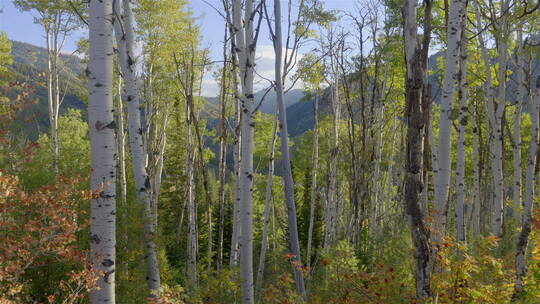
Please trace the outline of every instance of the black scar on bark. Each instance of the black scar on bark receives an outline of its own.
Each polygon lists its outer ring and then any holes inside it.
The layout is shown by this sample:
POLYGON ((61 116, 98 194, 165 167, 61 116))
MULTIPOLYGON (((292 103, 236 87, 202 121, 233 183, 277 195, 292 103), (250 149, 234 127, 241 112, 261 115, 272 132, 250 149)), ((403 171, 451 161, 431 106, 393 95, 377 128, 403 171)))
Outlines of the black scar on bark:
POLYGON ((102 198, 104 198, 105 199, 114 197, 114 195, 110 194, 106 194, 105 191, 100 191, 99 193, 99 197, 102 198))
POLYGON ((97 83, 96 82, 95 87, 103 87, 103 84, 99 83, 97 83))
POLYGON ((105 128, 116 129, 116 123, 114 120, 112 121, 108 124, 105 126, 105 128))
POLYGON ((114 263, 112 260, 108 259, 104 259, 102 263, 102 265, 106 267, 109 267, 115 264, 114 263))
POLYGON ((146 189, 150 189, 150 181, 148 176, 146 176, 145 181, 145 183, 144 184, 146 189))
POLYGON ((91 241, 97 244, 99 244, 101 241, 98 235, 97 234, 93 234, 91 237, 91 241))
POLYGON ((114 273, 115 270, 113 268, 113 270, 106 272, 105 271, 104 277, 104 281, 108 283, 110 282, 108 280, 110 275, 114 273))

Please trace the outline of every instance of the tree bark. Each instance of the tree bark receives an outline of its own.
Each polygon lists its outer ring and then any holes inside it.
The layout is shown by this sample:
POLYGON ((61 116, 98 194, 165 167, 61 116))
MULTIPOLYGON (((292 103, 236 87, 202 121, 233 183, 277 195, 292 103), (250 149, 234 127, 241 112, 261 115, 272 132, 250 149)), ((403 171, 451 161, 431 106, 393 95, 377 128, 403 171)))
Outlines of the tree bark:
POLYGON ((406 108, 407 126, 405 174, 405 194, 406 212, 409 217, 414 248, 414 255, 416 262, 416 270, 415 275, 417 300, 421 301, 431 296, 430 282, 431 278, 431 246, 429 229, 427 228, 421 208, 421 192, 426 191, 422 179, 422 165, 423 130, 427 125, 423 111, 428 106, 422 104, 422 93, 427 94, 430 88, 424 83, 426 70, 427 51, 429 47, 430 35, 431 1, 426 1, 425 6, 425 22, 423 46, 419 45, 417 29, 417 16, 416 1, 406 0, 403 9, 406 70, 406 108))
POLYGON ((187 198, 188 220, 188 230, 187 251, 188 261, 187 270, 190 287, 195 288, 197 287, 198 279, 197 254, 198 239, 197 232, 197 221, 195 201, 194 184, 194 150, 192 140, 192 128, 191 119, 189 113, 191 110, 186 103, 186 156, 187 198))
POLYGON ((477 240, 480 236, 480 211, 481 207, 480 186, 480 165, 479 148, 480 150, 479 141, 479 125, 478 120, 477 107, 475 106, 473 110, 473 127, 472 131, 473 149, 473 179, 472 202, 473 206, 472 221, 472 230, 475 237, 477 240))
POLYGON ((288 135, 287 116, 284 101, 284 95, 281 65, 282 61, 281 4, 281 0, 274 0, 275 36, 273 37, 275 56, 275 80, 276 98, 278 109, 278 113, 280 124, 281 155, 283 170, 283 180, 285 187, 285 195, 287 206, 290 239, 290 249, 293 255, 292 261, 297 291, 300 295, 305 296, 305 289, 302 270, 301 254, 299 245, 298 230, 295 201, 294 196, 294 183, 292 175, 291 163, 288 140, 288 135))
POLYGON ((147 171, 147 164, 148 162, 146 150, 143 141, 143 135, 144 131, 141 121, 141 103, 135 71, 136 65, 133 24, 133 17, 130 0, 125 0, 121 2, 116 0, 114 15, 116 22, 114 22, 116 38, 118 46, 118 54, 121 67, 125 82, 126 100, 128 104, 128 131, 129 143, 132 159, 134 177, 135 177, 136 194, 138 202, 144 206, 145 212, 144 218, 145 226, 145 257, 147 265, 147 284, 150 291, 150 297, 155 298, 159 298, 160 280, 160 276, 155 239, 156 235, 152 228, 154 218, 151 211, 152 209, 150 196, 151 188, 150 180, 147 171))
MULTIPOLYGON (((226 114, 226 110, 228 87, 230 84, 227 79, 228 73, 228 66, 227 62, 228 58, 227 53, 227 43, 225 43, 223 50, 223 55, 224 61, 221 81, 220 104, 220 119, 219 166, 218 171, 219 169, 219 188, 218 192, 219 206, 219 216, 218 239, 218 246, 217 269, 220 270, 223 264, 223 245, 225 221, 225 193, 226 173, 227 137, 226 114)), ((224 41, 228 41, 228 25, 226 25, 224 36, 224 41)))
POLYGON ((309 271, 311 264, 312 249, 313 235, 314 223, 315 211, 315 207, 317 195, 317 179, 319 155, 319 140, 318 142, 319 134, 319 89, 317 88, 315 92, 314 111, 314 122, 313 135, 312 168, 310 202, 309 226, 308 229, 308 241, 307 245, 306 262, 307 268, 309 271))
POLYGON ((521 186, 522 182, 522 160, 521 151, 522 147, 521 130, 521 118, 525 94, 524 63, 522 51, 523 51, 523 35, 522 30, 520 27, 517 31, 517 48, 516 52, 517 60, 516 65, 517 73, 516 82, 517 80, 516 100, 513 129, 513 165, 514 169, 513 190, 513 217, 519 221, 520 217, 520 212, 522 188, 521 186))
POLYGON ((441 101, 438 152, 438 168, 435 186, 435 219, 434 242, 440 243, 445 234, 447 216, 446 211, 447 209, 451 167, 451 138, 454 107, 454 99, 455 87, 457 79, 460 56, 460 51, 462 20, 464 16, 465 0, 453 0, 450 5, 450 10, 447 28, 447 41, 446 62, 443 83, 441 101))
POLYGON ((233 0, 233 24, 235 48, 239 60, 241 93, 240 99, 241 117, 241 130, 242 138, 239 175, 240 195, 240 202, 239 206, 240 214, 240 264, 242 299, 243 304, 252 304, 254 300, 253 265, 253 183, 254 173, 253 169, 254 111, 253 103, 254 99, 253 86, 256 43, 253 23, 257 12, 253 10, 253 0, 246 0, 244 4, 244 17, 242 23, 242 0, 233 0))
POLYGON ((476 26, 479 33, 478 37, 486 72, 486 79, 484 89, 487 96, 487 108, 488 124, 487 128, 491 133, 490 147, 491 155, 491 167, 493 183, 493 199, 491 224, 492 228, 492 234, 500 237, 502 234, 504 199, 503 178, 503 146, 502 121, 504 113, 506 94, 506 57, 507 47, 505 35, 506 27, 505 15, 507 11, 508 4, 506 0, 503 0, 501 4, 501 11, 503 14, 499 29, 497 29, 498 33, 495 37, 497 41, 498 57, 499 66, 498 71, 499 85, 497 98, 499 102, 495 104, 494 88, 492 84, 491 63, 486 46, 482 31, 483 27, 480 18, 480 11, 478 1, 475 1, 475 12, 477 16, 476 26))
POLYGON ((91 202, 91 232, 90 245, 92 262, 99 276, 97 284, 99 288, 91 291, 90 300, 92 304, 105 303, 115 303, 115 285, 116 237, 115 233, 116 217, 116 147, 113 96, 112 90, 113 76, 112 12, 112 0, 91 0, 89 4, 89 63, 87 68, 89 101, 88 108, 88 118, 91 146, 91 190, 96 194, 91 202))
POLYGON ((536 82, 536 92, 531 107, 532 129, 532 136, 529 149, 528 163, 525 184, 525 199, 523 203, 524 209, 522 223, 522 228, 518 239, 515 262, 516 272, 515 290, 513 298, 515 298, 521 294, 524 290, 524 284, 523 280, 527 272, 526 254, 533 223, 533 212, 535 188, 535 170, 539 145, 539 141, 540 127, 539 123, 540 105, 540 77, 537 77, 536 82))
POLYGON ((461 37, 459 42, 460 52, 458 80, 459 85, 458 90, 459 105, 458 120, 457 164, 456 169, 456 232, 458 241, 464 242, 466 238, 465 210, 468 209, 465 205, 465 163, 466 159, 465 151, 466 131, 468 119, 468 108, 467 104, 468 94, 467 69, 467 59, 468 55, 466 31, 466 23, 465 19, 466 11, 466 2, 463 7, 463 12, 460 25, 461 29, 460 33, 461 37))

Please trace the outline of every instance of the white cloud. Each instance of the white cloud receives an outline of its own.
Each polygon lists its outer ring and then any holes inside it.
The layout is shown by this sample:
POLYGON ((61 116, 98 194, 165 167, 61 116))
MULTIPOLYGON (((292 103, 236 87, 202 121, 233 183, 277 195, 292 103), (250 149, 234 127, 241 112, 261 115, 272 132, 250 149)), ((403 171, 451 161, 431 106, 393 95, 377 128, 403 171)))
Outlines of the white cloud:
MULTIPOLYGON (((259 45, 256 50, 255 59, 256 64, 255 67, 256 73, 254 81, 254 88, 256 92, 269 86, 269 80, 273 80, 275 76, 275 53, 272 45, 259 45)), ((217 96, 219 93, 219 85, 213 77, 211 72, 209 72, 203 81, 203 85, 202 90, 203 96, 217 96)), ((301 82, 297 82, 294 87, 301 88, 301 82)), ((298 55, 298 60, 303 56, 300 52, 298 55)), ((293 75, 295 71, 294 69, 288 74, 293 75)), ((285 54, 285 49, 282 53, 285 54)))

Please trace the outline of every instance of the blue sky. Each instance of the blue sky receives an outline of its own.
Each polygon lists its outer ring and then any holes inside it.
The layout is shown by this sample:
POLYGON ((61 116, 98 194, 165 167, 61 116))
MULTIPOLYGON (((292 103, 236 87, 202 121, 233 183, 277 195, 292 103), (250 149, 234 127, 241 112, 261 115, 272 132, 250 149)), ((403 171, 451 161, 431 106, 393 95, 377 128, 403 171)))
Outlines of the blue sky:
MULTIPOLYGON (((0 15, 0 31, 7 33, 10 39, 21 41, 40 46, 45 46, 45 41, 43 30, 40 25, 34 23, 34 12, 21 12, 13 5, 12 0, 0 0, 0 8, 3 12, 0 15)), ((196 23, 200 26, 203 39, 202 47, 210 47, 212 59, 219 60, 221 56, 221 46, 223 38, 223 31, 224 23, 220 15, 204 1, 200 0, 190 0, 189 6, 192 8, 196 23)), ((262 75, 272 77, 273 71, 273 50, 266 29, 266 25, 263 24, 264 31, 261 32, 257 57, 258 72, 262 75)), ((324 0, 326 8, 347 11, 354 11, 356 0, 324 0)), ((211 73, 208 73, 204 80, 203 95, 208 96, 215 96, 217 92, 217 85, 211 77, 211 73)), ((70 53, 76 49, 76 41, 85 36, 86 31, 80 31, 72 34, 67 40, 64 47, 64 51, 70 53)), ((206 0, 217 8, 221 7, 222 0, 206 0)), ((285 9, 287 1, 282 0, 283 9, 285 9)), ((260 81, 257 87, 261 88, 265 85, 260 81)), ((273 1, 269 0, 268 6, 273 7, 273 1)))

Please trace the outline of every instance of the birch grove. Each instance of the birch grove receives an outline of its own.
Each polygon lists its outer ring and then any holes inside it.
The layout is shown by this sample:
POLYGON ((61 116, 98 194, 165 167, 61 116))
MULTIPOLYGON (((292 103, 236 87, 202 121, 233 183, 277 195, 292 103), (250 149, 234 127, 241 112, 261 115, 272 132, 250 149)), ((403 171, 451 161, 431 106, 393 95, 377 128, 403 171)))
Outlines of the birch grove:
POLYGON ((536 303, 540 295, 540 217, 537 209, 540 168, 540 77, 537 72, 540 46, 540 6, 536 2, 501 0, 389 1, 141 0, 59 1, 17 0, 1 10, 0 62, 0 303, 367 303, 536 303), (21 24, 32 17, 36 25, 21 24))

